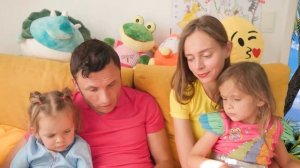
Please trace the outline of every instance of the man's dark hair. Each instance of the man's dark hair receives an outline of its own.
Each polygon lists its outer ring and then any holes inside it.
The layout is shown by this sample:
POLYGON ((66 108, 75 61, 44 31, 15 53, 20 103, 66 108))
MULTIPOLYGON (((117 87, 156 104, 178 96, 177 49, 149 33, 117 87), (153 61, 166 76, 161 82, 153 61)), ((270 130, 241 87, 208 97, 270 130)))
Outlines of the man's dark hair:
POLYGON ((104 42, 96 39, 91 39, 82 43, 78 46, 75 49, 72 54, 70 62, 70 67, 71 73, 74 79, 76 79, 76 76, 80 70, 83 78, 87 78, 91 72, 97 72, 101 70, 108 64, 109 64, 111 60, 117 67, 121 68, 119 57, 118 55, 113 48, 104 42))

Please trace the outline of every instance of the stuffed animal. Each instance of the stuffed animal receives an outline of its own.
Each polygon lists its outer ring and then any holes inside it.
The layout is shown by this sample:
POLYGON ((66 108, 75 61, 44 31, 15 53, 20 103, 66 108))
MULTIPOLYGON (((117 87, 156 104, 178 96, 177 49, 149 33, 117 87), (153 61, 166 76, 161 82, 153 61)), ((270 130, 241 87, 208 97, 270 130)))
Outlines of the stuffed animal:
POLYGON ((148 64, 150 58, 153 55, 152 50, 154 48, 155 42, 152 34, 155 30, 155 25, 153 22, 149 22, 145 24, 144 25, 144 20, 142 16, 136 16, 133 22, 126 23, 122 25, 119 32, 121 40, 115 40, 111 38, 107 38, 103 40, 113 46, 115 50, 118 54, 120 58, 121 64, 122 66, 127 67, 133 67, 138 63, 148 64))
POLYGON ((153 58, 150 59, 150 63, 148 64, 162 65, 171 66, 175 66, 177 63, 178 56, 178 52, 179 36, 176 34, 172 34, 164 40, 159 46, 157 50, 155 52, 153 58))
POLYGON ((44 9, 39 12, 35 12, 31 13, 29 17, 23 22, 23 28, 21 36, 21 40, 20 44, 23 55, 26 55, 63 61, 67 61, 70 59, 71 53, 75 48, 77 46, 84 41, 90 38, 90 34, 89 30, 85 28, 81 22, 72 18, 73 17, 68 17, 66 12, 52 11, 46 10, 48 9, 44 9))
POLYGON ((264 47, 264 43, 263 38, 261 34, 253 24, 249 21, 241 17, 237 16, 230 16, 223 19, 222 22, 227 32, 228 37, 231 42, 232 40, 233 46, 232 51, 230 56, 231 62, 248 61, 252 61, 257 62, 259 63, 263 55, 264 47))

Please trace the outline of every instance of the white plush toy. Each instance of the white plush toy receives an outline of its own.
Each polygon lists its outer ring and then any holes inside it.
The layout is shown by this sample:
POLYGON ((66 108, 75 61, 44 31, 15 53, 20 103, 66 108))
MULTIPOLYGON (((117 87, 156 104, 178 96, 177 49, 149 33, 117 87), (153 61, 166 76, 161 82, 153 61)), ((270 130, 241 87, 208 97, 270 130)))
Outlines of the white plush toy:
POLYGON ((90 34, 89 30, 85 28, 81 22, 72 18, 73 17, 68 17, 66 12, 52 11, 46 10, 48 9, 44 9, 39 12, 35 12, 31 13, 29 17, 23 22, 21 38, 20 44, 22 55, 32 56, 63 61, 69 61, 71 54, 76 47, 83 42, 88 39, 90 39, 90 34))

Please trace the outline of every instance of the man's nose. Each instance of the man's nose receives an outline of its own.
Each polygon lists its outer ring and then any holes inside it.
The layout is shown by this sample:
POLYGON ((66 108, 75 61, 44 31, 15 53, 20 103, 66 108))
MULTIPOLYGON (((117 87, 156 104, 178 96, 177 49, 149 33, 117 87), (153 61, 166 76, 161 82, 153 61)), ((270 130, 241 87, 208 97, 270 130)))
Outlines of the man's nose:
POLYGON ((98 98, 98 102, 100 102, 100 104, 109 104, 110 100, 110 97, 108 93, 109 92, 103 91, 99 93, 98 98))

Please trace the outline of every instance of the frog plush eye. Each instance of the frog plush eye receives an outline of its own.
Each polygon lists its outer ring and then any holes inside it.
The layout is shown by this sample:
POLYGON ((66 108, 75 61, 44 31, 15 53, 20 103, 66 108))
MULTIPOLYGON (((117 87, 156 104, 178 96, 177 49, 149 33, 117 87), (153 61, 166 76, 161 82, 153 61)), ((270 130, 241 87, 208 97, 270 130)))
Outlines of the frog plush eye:
POLYGON ((145 27, 152 33, 155 31, 156 27, 156 26, 153 22, 149 22, 145 24, 145 27))
POLYGON ((144 22, 144 20, 142 16, 137 16, 134 18, 134 22, 138 24, 143 24, 144 22))

